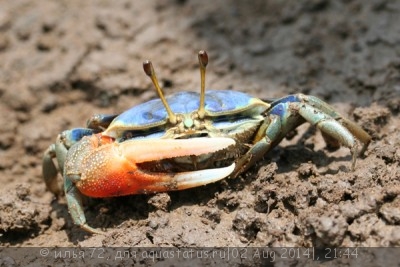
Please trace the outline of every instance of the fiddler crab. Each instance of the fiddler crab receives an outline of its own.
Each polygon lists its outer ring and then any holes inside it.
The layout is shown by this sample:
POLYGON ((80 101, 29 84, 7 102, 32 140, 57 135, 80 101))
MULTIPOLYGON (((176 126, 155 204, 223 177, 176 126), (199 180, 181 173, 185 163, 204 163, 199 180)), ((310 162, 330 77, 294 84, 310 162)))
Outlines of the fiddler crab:
POLYGON ((57 180, 58 170, 63 176, 63 186, 69 211, 75 224, 92 233, 103 233, 87 224, 82 203, 82 195, 97 198, 152 193, 191 188, 218 181, 227 177, 235 177, 244 172, 280 142, 286 135, 304 122, 308 122, 320 129, 328 144, 337 146, 342 145, 350 149, 352 156, 352 169, 354 170, 357 155, 364 152, 371 140, 371 136, 355 123, 342 116, 329 105, 317 97, 300 94, 289 95, 282 98, 263 101, 245 93, 228 90, 213 90, 205 91, 205 75, 209 57, 205 51, 199 51, 198 56, 200 66, 201 92, 181 92, 165 97, 160 87, 151 62, 146 60, 143 64, 144 71, 151 79, 157 91, 159 98, 136 106, 118 115, 94 115, 88 121, 86 128, 77 128, 65 131, 58 135, 56 142, 47 149, 43 158, 43 176, 48 189, 56 194, 61 193, 57 180), (58 163, 57 168, 53 161, 55 157, 58 163), (360 141, 363 145, 360 151, 358 148, 360 141))

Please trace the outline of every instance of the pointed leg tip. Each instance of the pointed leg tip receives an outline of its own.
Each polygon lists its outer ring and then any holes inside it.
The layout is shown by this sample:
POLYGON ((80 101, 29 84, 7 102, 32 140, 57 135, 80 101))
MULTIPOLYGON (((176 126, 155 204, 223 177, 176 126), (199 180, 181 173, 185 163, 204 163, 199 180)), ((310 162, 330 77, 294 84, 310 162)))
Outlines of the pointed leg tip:
POLYGON ((107 233, 104 231, 93 228, 87 224, 86 223, 81 225, 80 224, 81 229, 82 229, 92 234, 95 234, 104 235, 107 233))

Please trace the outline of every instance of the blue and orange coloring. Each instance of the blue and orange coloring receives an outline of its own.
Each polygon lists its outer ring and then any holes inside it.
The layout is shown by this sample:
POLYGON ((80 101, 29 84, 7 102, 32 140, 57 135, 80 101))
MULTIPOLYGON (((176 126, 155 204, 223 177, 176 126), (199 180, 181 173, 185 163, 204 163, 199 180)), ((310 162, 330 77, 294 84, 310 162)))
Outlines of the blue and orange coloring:
POLYGON ((49 190, 57 194, 61 192, 58 187, 57 178, 58 171, 63 175, 63 190, 66 196, 69 211, 75 224, 92 233, 102 233, 87 224, 82 205, 82 195, 93 197, 106 197, 179 190, 204 185, 229 177, 233 178, 244 172, 273 148, 290 132, 304 122, 308 122, 319 128, 330 145, 342 145, 349 148, 352 154, 352 169, 354 169, 357 156, 365 151, 371 140, 370 136, 358 125, 342 116, 329 105, 316 97, 301 94, 291 95, 269 101, 263 101, 245 93, 228 90, 205 90, 205 75, 209 57, 205 51, 200 51, 198 55, 201 79, 201 93, 189 92, 181 92, 165 97, 159 84, 151 62, 146 60, 143 64, 144 71, 151 79, 157 91, 159 98, 136 106, 118 115, 94 115, 88 121, 86 128, 78 128, 62 132, 46 151, 43 158, 43 176, 49 190), (56 157, 58 168, 52 161, 56 157), (363 145, 359 151, 359 143, 363 145))

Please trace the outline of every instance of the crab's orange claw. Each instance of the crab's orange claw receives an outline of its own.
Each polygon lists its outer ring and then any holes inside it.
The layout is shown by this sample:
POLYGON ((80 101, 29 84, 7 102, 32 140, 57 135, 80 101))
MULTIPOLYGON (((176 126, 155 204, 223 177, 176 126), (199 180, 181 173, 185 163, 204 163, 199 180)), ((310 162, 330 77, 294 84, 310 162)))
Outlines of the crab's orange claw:
MULTIPOLYGON (((102 146, 95 147, 98 142, 95 135, 82 142, 86 146, 80 148, 78 154, 82 155, 82 150, 88 151, 84 157, 79 160, 80 164, 77 173, 81 176, 76 181, 76 185, 83 194, 92 197, 107 197, 143 193, 158 192, 184 189, 206 184, 217 181, 226 177, 231 174, 235 167, 235 163, 228 167, 188 172, 173 173, 153 172, 139 169, 138 164, 146 162, 191 155, 198 156, 204 154, 213 153, 235 144, 234 140, 230 138, 200 138, 168 140, 162 139, 154 139, 134 140, 126 141, 122 143, 113 143, 110 138, 109 144, 103 144, 108 141, 103 135, 102 140, 102 146)), ((66 175, 72 177, 73 173, 67 170, 66 175)))

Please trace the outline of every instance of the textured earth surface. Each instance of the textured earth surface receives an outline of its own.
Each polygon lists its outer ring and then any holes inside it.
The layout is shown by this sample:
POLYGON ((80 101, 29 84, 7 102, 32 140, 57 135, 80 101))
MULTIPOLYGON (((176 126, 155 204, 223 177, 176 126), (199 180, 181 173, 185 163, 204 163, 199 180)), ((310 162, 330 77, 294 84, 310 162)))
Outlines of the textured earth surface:
POLYGON ((243 1, 216 0, 211 2, 178 0, 160 1, 60 1, 2 1, 0 6, 0 242, 4 246, 255 246, 400 246, 400 116, 400 2, 381 0, 366 1, 350 0, 253 1, 251 5, 243 1), (98 113, 119 113, 132 106, 157 97, 156 92, 142 69, 142 61, 149 58, 153 61, 166 94, 199 90, 199 72, 196 52, 201 49, 207 50, 210 58, 207 79, 207 88, 239 90, 261 98, 280 97, 293 93, 303 93, 318 96, 364 128, 374 138, 364 156, 358 159, 355 171, 350 171, 351 157, 349 150, 344 148, 334 151, 327 149, 320 132, 305 124, 298 128, 297 135, 284 141, 255 166, 238 178, 226 180, 198 188, 177 192, 90 200, 84 208, 90 226, 106 229, 106 235, 91 235, 74 226, 68 213, 64 197, 57 198, 45 188, 41 175, 42 154, 62 130, 84 126, 91 115, 98 113))

